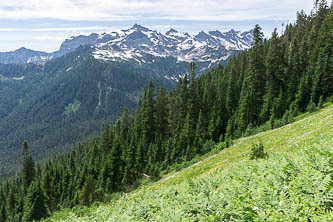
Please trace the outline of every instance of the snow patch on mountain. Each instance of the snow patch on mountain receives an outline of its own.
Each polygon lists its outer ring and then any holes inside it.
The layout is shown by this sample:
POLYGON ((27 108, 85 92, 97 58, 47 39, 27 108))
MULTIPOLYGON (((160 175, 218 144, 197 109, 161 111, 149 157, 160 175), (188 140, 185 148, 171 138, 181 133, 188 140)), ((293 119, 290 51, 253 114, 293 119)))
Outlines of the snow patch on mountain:
POLYGON ((216 62, 226 60, 231 55, 230 51, 236 51, 250 49, 253 36, 252 31, 247 32, 243 32, 231 30, 224 33, 218 31, 208 32, 201 31, 196 35, 191 35, 187 33, 182 33, 172 28, 164 34, 139 25, 135 25, 131 28, 108 34, 104 33, 96 36, 98 40, 93 51, 93 55, 95 59, 106 61, 127 61, 132 60, 141 63, 148 63, 152 61, 146 61, 146 56, 165 57, 173 56, 179 61, 192 62, 190 61, 203 62, 216 62), (113 36, 112 40, 105 36, 113 36))
POLYGON ((22 77, 14 77, 11 79, 19 81, 21 80, 24 80, 24 76, 20 76, 22 77))
POLYGON ((134 61, 140 65, 153 63, 154 57, 158 57, 162 58, 171 57, 175 58, 179 62, 201 62, 211 64, 227 60, 235 51, 241 51, 250 48, 253 37, 253 31, 242 32, 233 30, 227 32, 213 31, 206 32, 202 31, 195 35, 181 32, 171 28, 168 32, 163 33, 135 24, 132 28, 115 31, 107 33, 73 36, 62 43, 59 50, 52 53, 40 52, 27 49, 23 47, 13 52, 0 53, 0 63, 36 63, 43 64, 50 60, 64 55, 75 50, 82 45, 91 45, 93 50, 92 55, 95 59, 107 62, 110 61, 134 61))

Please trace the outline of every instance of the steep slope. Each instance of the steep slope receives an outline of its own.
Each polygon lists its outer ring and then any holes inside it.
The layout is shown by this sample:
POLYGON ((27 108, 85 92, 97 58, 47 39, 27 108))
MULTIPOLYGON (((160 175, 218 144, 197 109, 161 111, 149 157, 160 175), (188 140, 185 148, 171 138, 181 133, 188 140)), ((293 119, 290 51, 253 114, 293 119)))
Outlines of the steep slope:
POLYGON ((17 105, 21 102, 21 98, 27 94, 31 89, 31 84, 37 84, 42 78, 41 74, 42 70, 42 66, 32 64, 20 65, 13 64, 7 65, 0 64, 0 99, 1 103, 0 114, 0 119, 3 118, 11 112, 15 107, 17 105))
MULTIPOLYGON (((333 156, 333 105, 331 104, 324 109, 311 116, 303 116, 301 120, 280 128, 237 140, 233 146, 194 165, 174 174, 164 176, 160 181, 148 185, 129 194, 122 195, 120 199, 109 204, 90 208, 82 207, 77 207, 72 210, 63 210, 45 221, 184 221, 203 221, 228 220, 249 221, 256 220, 260 221, 301 220, 308 220, 329 221, 333 218, 332 205, 332 179, 331 174, 333 167, 330 163, 333 156), (269 155, 267 160, 249 160, 251 146, 259 141, 260 139, 269 155)), ((215 149, 219 149, 219 144, 215 149)))

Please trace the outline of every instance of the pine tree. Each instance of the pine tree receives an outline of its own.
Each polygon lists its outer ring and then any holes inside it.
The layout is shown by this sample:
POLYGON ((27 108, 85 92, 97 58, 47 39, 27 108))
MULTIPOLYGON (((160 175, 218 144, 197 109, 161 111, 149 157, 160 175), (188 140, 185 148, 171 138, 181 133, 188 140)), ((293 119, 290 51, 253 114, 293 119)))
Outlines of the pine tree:
MULTIPOLYGON (((269 45, 268 52, 266 60, 266 72, 267 80, 265 88, 266 92, 264 96, 264 104, 260 114, 260 122, 263 123, 267 121, 271 115, 272 106, 274 101, 276 102, 275 97, 276 99, 279 95, 280 90, 285 88, 283 84, 285 82, 284 73, 284 69, 283 52, 281 46, 280 40, 278 36, 277 30, 275 29, 270 40, 269 45)), ((275 106, 279 106, 277 103, 275 106)))
POLYGON ((253 118, 250 122, 254 122, 254 121, 259 115, 260 110, 262 106, 265 87, 266 77, 266 73, 264 59, 263 35, 261 31, 261 27, 257 24, 254 29, 253 36, 254 34, 253 47, 250 55, 249 68, 249 79, 250 77, 249 85, 253 94, 253 100, 251 105, 253 108, 252 112, 253 118))
POLYGON ((188 110, 190 117, 190 127, 195 128, 195 123, 198 117, 199 113, 199 103, 197 86, 198 86, 196 77, 195 68, 195 63, 191 61, 190 65, 191 83, 190 81, 188 92, 188 97, 189 95, 188 102, 188 110))
POLYGON ((155 112, 156 130, 156 134, 157 138, 161 139, 165 139, 167 137, 169 122, 169 103, 167 95, 166 87, 162 87, 157 90, 157 93, 155 107, 155 112))
POLYGON ((317 111, 317 108, 314 102, 313 101, 312 97, 306 109, 306 111, 310 112, 311 113, 317 111))
MULTIPOLYGON (((42 182, 42 184, 41 185, 43 190, 45 191, 46 197, 49 203, 52 203, 54 202, 53 196, 53 192, 52 185, 51 177, 48 171, 46 171, 43 175, 41 180, 42 182)), ((55 207, 51 204, 49 206, 50 209, 52 209, 55 207)))
POLYGON ((80 203, 84 205, 89 206, 95 199, 94 200, 94 195, 96 188, 96 186, 95 181, 91 175, 89 175, 85 181, 83 188, 80 194, 80 203))
POLYGON ((233 57, 229 63, 228 68, 230 68, 226 70, 228 77, 229 77, 228 82, 226 98, 226 105, 229 115, 235 110, 238 104, 238 96, 237 92, 239 89, 237 85, 237 75, 239 72, 237 69, 237 61, 235 57, 233 57))
POLYGON ((123 162, 121 158, 122 155, 121 150, 121 145, 120 138, 118 137, 116 137, 114 141, 113 147, 111 152, 110 153, 109 157, 110 161, 111 179, 112 185, 112 189, 113 191, 117 191, 121 184, 122 178, 123 162))
POLYGON ((48 209, 46 205, 46 198, 41 187, 39 182, 32 182, 28 190, 27 195, 25 198, 24 205, 24 210, 23 219, 22 221, 26 222, 30 222, 34 220, 39 220, 48 216, 48 209))
POLYGON ((16 202, 14 193, 13 188, 9 188, 9 192, 7 200, 7 218, 10 218, 14 216, 15 214, 15 210, 16 202))
POLYGON ((295 104, 297 105, 298 111, 303 112, 305 111, 308 103, 309 103, 310 97, 309 79, 309 76, 307 75, 305 76, 303 76, 299 85, 297 95, 296 93, 295 104))
MULTIPOLYGON (((331 95, 333 91, 333 36, 332 38, 333 30, 333 8, 331 7, 327 13, 327 15, 323 22, 320 32, 319 41, 318 39, 319 45, 319 50, 318 61, 316 65, 315 72, 316 74, 314 86, 314 100, 317 102, 321 94, 325 98, 331 95)), ((325 12, 322 12, 326 14, 325 9, 321 9, 325 12)))
POLYGON ((28 155, 28 145, 26 141, 25 141, 23 145, 23 154, 24 160, 23 158, 22 176, 24 189, 25 191, 27 190, 34 179, 35 177, 35 164, 31 156, 28 155))
POLYGON ((121 121, 121 135, 120 135, 122 143, 125 145, 128 145, 129 141, 129 131, 131 127, 132 121, 127 108, 125 108, 124 111, 121 121))
POLYGON ((1 204, 0 207, 0 222, 6 222, 6 217, 7 219, 6 212, 4 205, 1 204))
POLYGON ((239 109, 240 114, 239 127, 240 131, 244 132, 250 122, 251 123, 256 125, 258 123, 258 119, 263 102, 263 98, 265 90, 265 85, 266 79, 264 59, 263 34, 259 25, 256 25, 254 29, 254 38, 252 43, 253 47, 251 50, 249 62, 248 76, 244 82, 242 89, 242 94, 239 109))
POLYGON ((149 81, 148 88, 148 90, 144 92, 144 95, 142 103, 142 127, 143 139, 144 145, 148 145, 152 142, 154 141, 155 130, 154 111, 154 86, 152 82, 153 81, 149 81))

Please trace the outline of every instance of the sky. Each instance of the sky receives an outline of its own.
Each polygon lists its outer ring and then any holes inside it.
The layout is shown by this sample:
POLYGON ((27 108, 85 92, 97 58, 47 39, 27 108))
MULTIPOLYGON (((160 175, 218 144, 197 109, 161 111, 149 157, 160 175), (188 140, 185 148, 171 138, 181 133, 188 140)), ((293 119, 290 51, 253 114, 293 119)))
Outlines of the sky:
POLYGON ((187 0, 0 0, 0 52, 11 51, 23 47, 29 48, 34 50, 51 52, 58 50, 61 44, 66 39, 78 35, 88 35, 93 32, 97 33, 110 32, 138 24, 163 33, 172 28, 182 32, 188 32, 192 34, 202 31, 210 31, 214 30, 227 31, 232 28, 236 30, 244 31, 252 29, 258 23, 262 28, 265 35, 269 36, 275 27, 281 30, 282 24, 295 21, 297 11, 303 10, 309 14, 313 8, 313 0, 187 0))

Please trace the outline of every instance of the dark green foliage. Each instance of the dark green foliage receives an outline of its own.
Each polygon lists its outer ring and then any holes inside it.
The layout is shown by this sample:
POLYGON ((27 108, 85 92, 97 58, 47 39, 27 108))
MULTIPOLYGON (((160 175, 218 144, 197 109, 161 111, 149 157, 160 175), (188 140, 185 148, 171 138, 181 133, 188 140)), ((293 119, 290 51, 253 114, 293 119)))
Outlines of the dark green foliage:
POLYGON ((6 214, 5 206, 3 204, 0 209, 0 222, 5 222, 7 217, 6 214))
POLYGON ((323 96, 320 96, 320 98, 318 104, 318 109, 322 109, 324 105, 323 96))
POLYGON ((86 180, 82 190, 80 194, 80 204, 88 206, 95 201, 95 195, 96 187, 95 180, 91 177, 93 176, 88 176, 86 180))
POLYGON ((252 160, 266 158, 268 157, 268 155, 264 150, 264 146, 262 142, 260 140, 260 142, 256 144, 252 144, 250 156, 251 161, 252 160))
POLYGON ((317 108, 315 103, 314 103, 312 99, 311 99, 306 109, 306 111, 310 112, 311 113, 317 111, 317 108))
POLYGON ((34 179, 35 177, 35 164, 31 156, 28 155, 28 145, 26 141, 25 141, 23 145, 23 159, 22 174, 23 186, 25 191, 27 190, 34 179))
MULTIPOLYGON (((289 123, 301 112, 305 111, 308 105, 317 104, 333 96, 330 83, 332 54, 331 42, 332 38, 327 33, 331 28, 332 8, 318 7, 318 13, 308 16, 299 12, 296 24, 289 24, 283 35, 279 36, 274 32, 271 40, 264 41, 260 26, 255 26, 255 39, 252 48, 231 59, 230 63, 225 67, 220 66, 197 79, 192 62, 190 78, 186 75, 177 82, 177 86, 169 92, 163 87, 155 87, 151 81, 138 103, 138 110, 131 117, 130 110, 120 106, 123 116, 113 125, 103 124, 100 136, 74 146, 71 152, 36 166, 26 150, 21 174, 0 186, 0 193, 6 201, 0 200, 0 216, 11 220, 15 218, 22 220, 24 207, 24 217, 26 221, 36 212, 29 208, 27 203, 33 206, 34 197, 42 199, 47 207, 43 209, 43 204, 34 207, 41 209, 42 214, 35 217, 43 217, 48 214, 47 208, 51 213, 63 207, 72 207, 79 204, 90 205, 95 201, 104 201, 111 200, 115 192, 130 191, 143 181, 159 178, 161 172, 180 168, 200 159, 199 155, 212 154, 231 145, 230 141, 243 135, 249 135, 289 123), (222 142, 220 147, 214 144, 222 142), (38 185, 40 193, 35 191, 38 185)), ((254 144, 252 150, 252 158, 266 157, 263 144, 254 144)), ((88 69, 97 69, 106 64, 89 64, 83 66, 88 69)), ((87 112, 85 116, 98 114, 103 119, 99 108, 91 112, 87 112)), ((93 97, 91 103, 98 101, 98 97, 93 97)), ((72 102, 74 98, 68 98, 67 102, 72 102)), ((75 117, 67 117, 69 122, 75 117)), ((60 135, 53 137, 63 139, 60 135)), ((74 129, 80 131, 81 127, 74 129)))
POLYGON ((132 62, 104 62, 100 60, 95 60, 91 55, 91 46, 82 46, 73 52, 48 62, 44 65, 35 65, 31 64, 23 65, 0 65, 0 154, 0 181, 7 177, 16 173, 20 165, 21 146, 24 140, 28 140, 30 145, 35 150, 31 154, 35 160, 39 162, 62 153, 68 152, 74 143, 89 139, 99 134, 102 123, 109 125, 114 123, 121 115, 126 106, 129 113, 133 113, 137 107, 137 103, 140 98, 142 91, 147 85, 148 80, 153 80, 157 87, 163 85, 169 90, 176 85, 175 81, 166 79, 163 75, 173 75, 178 70, 188 70, 180 67, 187 67, 187 62, 179 63, 177 68, 170 66, 174 61, 165 60, 157 61, 150 67, 146 65, 139 66, 132 62), (164 67, 159 73, 155 68, 158 64, 164 67), (23 80, 12 80, 13 77, 19 78, 25 76, 23 80))
POLYGON ((27 193, 24 204, 24 212, 22 221, 25 222, 31 222, 34 220, 39 220, 46 217, 48 214, 48 210, 46 204, 46 198, 41 187, 39 182, 37 181, 38 182, 33 182, 30 186, 27 193))

